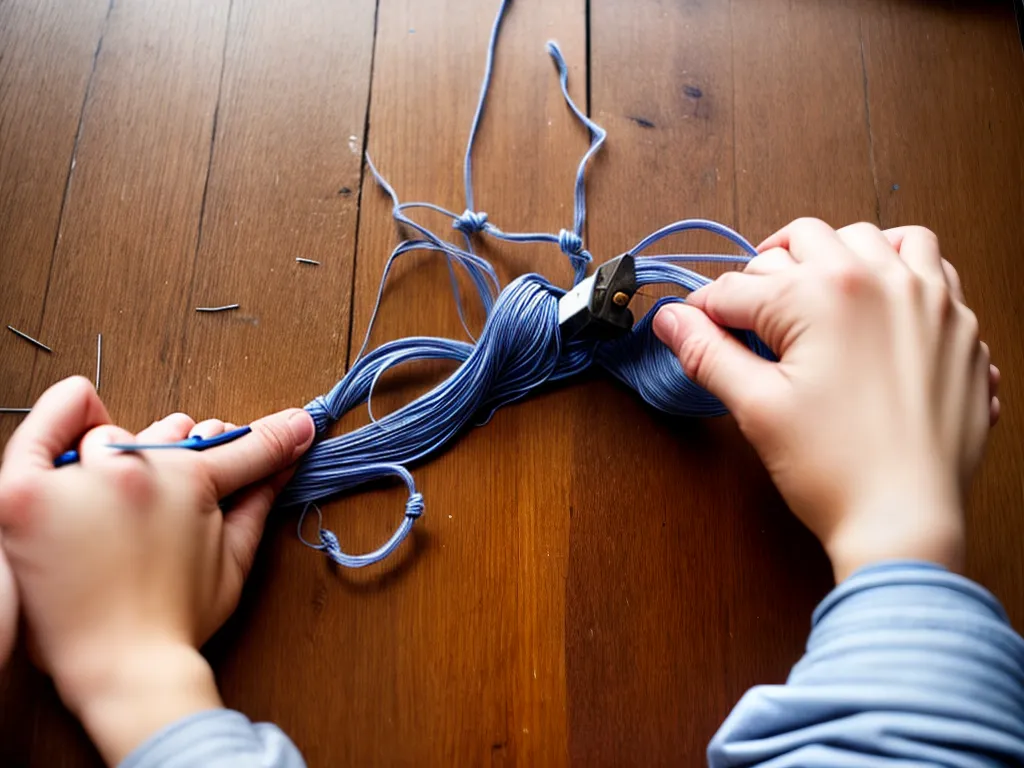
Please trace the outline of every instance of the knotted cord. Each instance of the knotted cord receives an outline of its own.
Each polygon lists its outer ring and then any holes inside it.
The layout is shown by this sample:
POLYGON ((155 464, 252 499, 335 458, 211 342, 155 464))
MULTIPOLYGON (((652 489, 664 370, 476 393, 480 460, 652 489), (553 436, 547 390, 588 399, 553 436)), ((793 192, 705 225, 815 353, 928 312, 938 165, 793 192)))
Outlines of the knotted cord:
MULTIPOLYGON (((487 213, 475 209, 472 166, 473 151, 491 83, 498 37, 510 0, 502 0, 491 31, 483 80, 468 140, 464 162, 465 208, 461 215, 430 202, 403 202, 367 155, 367 166, 376 182, 392 200, 392 218, 417 236, 396 245, 386 264, 365 338, 351 369, 329 392, 306 405, 320 437, 349 410, 366 402, 372 422, 344 435, 317 440, 306 454, 281 499, 283 505, 304 505, 298 532, 309 509, 317 510, 318 541, 301 540, 343 566, 357 568, 381 561, 402 543, 425 507, 407 466, 437 453, 471 423, 484 425, 497 409, 527 395, 544 384, 574 376, 597 364, 637 393, 648 403, 663 412, 688 416, 717 416, 726 412, 719 400, 687 378, 674 354, 655 337, 652 329, 654 314, 667 303, 683 301, 678 297, 661 298, 626 335, 611 341, 563 340, 558 323, 558 301, 567 291, 537 274, 524 274, 502 288, 492 265, 473 251, 473 237, 484 235, 512 243, 556 244, 574 268, 574 286, 584 279, 593 255, 583 246, 586 215, 585 179, 587 166, 606 138, 606 132, 579 109, 568 92, 568 67, 556 43, 548 42, 547 50, 557 68, 562 94, 572 114, 589 130, 590 144, 576 169, 573 228, 554 233, 505 232, 493 223, 487 213), (391 266, 400 256, 415 251, 433 252, 446 258, 458 314, 471 342, 435 337, 410 337, 387 342, 366 353, 391 266), (386 544, 365 555, 343 553, 335 533, 325 529, 315 502, 386 477, 398 477, 410 491, 402 521, 386 544), (455 360, 460 365, 446 380, 406 405, 376 420, 369 399, 385 371, 404 363, 429 359, 455 360), (483 306, 487 318, 479 338, 474 338, 466 323, 455 269, 466 272, 483 306), (443 239, 406 214, 422 208, 451 217, 453 229, 463 234, 464 247, 443 239)), ((746 263, 757 251, 744 237, 718 222, 695 219, 675 222, 643 238, 629 253, 636 257, 637 285, 672 284, 692 292, 711 280, 679 264, 683 262, 746 263), (740 247, 744 255, 643 255, 644 251, 666 237, 689 230, 709 231, 740 247)), ((741 337, 750 349, 767 358, 772 354, 756 336, 747 332, 741 337)))

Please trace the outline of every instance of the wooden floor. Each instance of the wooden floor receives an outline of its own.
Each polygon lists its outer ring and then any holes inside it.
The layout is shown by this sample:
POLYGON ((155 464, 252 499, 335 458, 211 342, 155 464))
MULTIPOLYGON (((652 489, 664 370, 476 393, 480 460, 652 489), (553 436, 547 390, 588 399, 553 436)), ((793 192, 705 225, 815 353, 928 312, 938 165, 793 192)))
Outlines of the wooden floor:
MULTIPOLYGON (((171 410, 241 422, 326 392, 344 372, 365 331, 382 268, 397 237, 385 196, 370 181, 361 156, 366 148, 402 196, 462 210, 461 162, 496 2, 390 0, 9 0, 0 4, 0 321, 40 338, 55 349, 49 356, 5 331, 0 336, 0 406, 25 406, 61 376, 94 373, 96 335, 104 334, 102 394, 119 422, 137 429, 171 410), (237 313, 197 314, 193 307, 236 303, 237 313)), ((596 374, 508 408, 415 472, 428 506, 411 545, 370 572, 339 572, 297 541, 291 513, 274 518, 241 611, 209 647, 227 705, 283 726, 313 765, 700 765, 706 740, 749 685, 781 681, 801 652, 812 608, 831 586, 827 562, 811 537, 792 519, 730 419, 700 422, 667 419, 596 374)), ((616 255, 665 222, 697 215, 726 222, 756 241, 796 216, 932 227, 959 270, 1003 376, 1004 415, 975 490, 970 518, 970 574, 999 594, 1018 628, 1024 627, 1024 347, 1024 61, 1011 3, 908 0, 515 0, 499 45, 493 93, 476 153, 478 206, 507 229, 556 231, 572 222, 571 178, 587 137, 562 104, 544 41, 558 39, 571 66, 571 91, 611 136, 590 173, 587 242, 599 261, 616 255)), ((0 765, 98 766, 87 741, 21 652, 0 680, 0 765)), ((413 334, 461 335, 443 265, 413 256, 391 281, 373 341, 413 334)), ((348 550, 364 551, 384 541, 400 517, 404 490, 380 489, 329 504, 325 516, 348 550)), ((537 269, 565 283, 570 274, 556 248, 488 249, 503 277, 537 269)), ((395 374, 377 408, 401 403, 445 372, 435 367, 395 374)), ((0 415, 0 440, 6 440, 18 418, 0 415)), ((721 247, 695 238, 681 248, 721 247)))

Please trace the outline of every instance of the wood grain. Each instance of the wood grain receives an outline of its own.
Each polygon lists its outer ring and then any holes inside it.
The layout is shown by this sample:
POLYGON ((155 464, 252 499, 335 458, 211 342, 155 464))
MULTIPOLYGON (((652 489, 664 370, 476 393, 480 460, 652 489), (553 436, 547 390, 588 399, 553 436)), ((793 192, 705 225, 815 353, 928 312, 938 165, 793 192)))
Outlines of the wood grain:
MULTIPOLYGON (((374 35, 374 6, 361 1, 311 0, 266 0, 232 5, 194 282, 186 311, 185 350, 179 370, 177 406, 197 418, 212 417, 243 423, 274 410, 301 406, 331 386, 345 372, 360 182, 374 35), (212 315, 190 312, 193 305, 241 303, 239 312, 212 315), (295 263, 299 256, 322 262, 319 267, 295 263)), ((344 691, 344 634, 324 636, 321 613, 328 595, 341 589, 325 568, 323 559, 296 539, 294 510, 275 515, 239 613, 208 649, 226 702, 256 719, 277 722, 295 739, 313 765, 331 765, 345 752, 335 733, 339 712, 326 704, 344 691)))
MULTIPOLYGON (((315 762, 452 765, 565 763, 566 735, 562 625, 568 526, 569 411, 563 391, 507 409, 414 473, 428 505, 412 545, 374 574, 341 574, 329 584, 321 636, 336 638, 344 652, 323 661, 346 690, 374 691, 366 697, 337 694, 333 710, 316 716, 332 720, 337 735, 333 752, 317 750, 315 762)), ((462 211, 461 160, 474 108, 494 6, 490 4, 385 2, 380 4, 368 151, 404 200, 428 200, 462 211)), ((586 134, 570 121, 544 43, 557 36, 572 67, 572 90, 582 100, 585 91, 583 2, 517 2, 506 22, 499 47, 493 88, 476 153, 477 207, 504 228, 555 231, 572 223, 572 170, 586 146, 586 134)), ((375 342, 413 333, 462 336, 443 265, 433 257, 413 257, 394 271, 373 338, 375 342)), ((385 196, 369 182, 363 188, 352 347, 358 349, 385 259, 397 240, 385 196)), ((324 509, 330 525, 354 552, 378 546, 398 522, 403 495, 392 490, 350 498, 324 509)), ((557 247, 487 249, 504 278, 535 268, 566 281, 569 272, 557 247)), ((410 388, 395 380, 392 391, 373 402, 382 411, 411 397, 410 388)), ((452 225, 438 218, 423 218, 441 233, 452 225)))
POLYGON ((41 331, 62 352, 39 361, 33 383, 37 389, 72 373, 94 374, 97 333, 104 336, 103 396, 115 420, 129 428, 141 428, 176 405, 172 384, 178 369, 188 290, 192 278, 219 86, 229 3, 186 3, 133 2, 114 5, 97 61, 70 180, 41 331))
MULTIPOLYGON (((40 332, 60 352, 38 359, 30 391, 39 392, 55 380, 75 373, 94 374, 97 333, 104 334, 103 396, 115 421, 138 429, 174 407, 171 385, 179 364, 187 291, 192 273, 226 30, 228 2, 129 2, 112 6, 97 58, 70 174, 40 332)), ((67 751, 88 764, 96 759, 71 721, 50 695, 34 729, 19 729, 10 735, 20 759, 55 765, 67 751), (80 746, 74 751, 61 748, 65 738, 80 746)))
POLYGON ((968 8, 954 3, 921 4, 892 2, 865 8, 862 25, 871 118, 873 153, 882 227, 914 222, 927 226, 938 234, 944 255, 959 269, 968 301, 979 317, 982 332, 1003 375, 1000 396, 1004 412, 976 481, 969 518, 968 573, 999 595, 1017 629, 1024 627, 1024 577, 1018 564, 1024 559, 1024 451, 1020 437, 1024 424, 1024 360, 1020 342, 1024 328, 1024 267, 1021 260, 1024 224, 1024 59, 1009 3, 981 3, 968 8), (914 88, 886 75, 891 72, 914 72, 914 88))
MULTIPOLYGON (((59 221, 82 110, 108 8, 107 0, 70 4, 32 1, 0 4, 0 265, 3 277, 0 281, 0 331, 0 407, 27 407, 39 392, 32 389, 32 376, 35 358, 43 353, 5 330, 8 324, 38 338, 59 221)), ((0 441, 6 442, 19 418, 0 414, 0 441)))
MULTIPOLYGON (((0 338, 0 406, 25 404, 61 375, 93 372, 96 333, 104 333, 104 394, 116 419, 135 428, 172 409, 242 422, 325 392, 344 372, 363 340, 384 262, 398 238, 388 202, 361 165, 364 146, 404 200, 426 200, 463 210, 462 157, 496 4, 442 0, 193 2, 0 3, 0 318, 50 342, 58 352, 47 357, 10 335, 0 338), (237 313, 197 316, 195 305, 236 303, 237 313)), ((831 584, 821 549, 787 510, 731 421, 666 419, 598 371, 505 409, 414 472, 427 509, 410 542, 383 565, 354 573, 333 568, 294 538, 294 513, 274 515, 239 612, 207 648, 228 705, 283 726, 311 765, 701 765, 707 739, 749 685, 781 681, 802 650, 812 608, 831 584)), ((669 221, 696 216, 719 219, 757 240, 796 216, 930 225, 957 266, 1003 375, 1004 414, 972 499, 969 572, 1001 596, 1018 628, 1024 624, 1021 415, 1021 266, 1024 195, 1024 62, 1010 3, 894 0, 742 0, 674 3, 616 0, 516 0, 506 21, 476 157, 477 208, 505 229, 558 231, 572 222, 572 174, 588 139, 563 105, 544 42, 557 38, 571 66, 571 92, 611 134, 590 175, 588 246, 602 262, 669 221)), ((0 679, 0 764, 98 766, 98 757, 21 651, 0 679)), ((443 264, 427 255, 409 257, 393 271, 372 342, 420 333, 463 337, 443 264)), ((378 547, 400 520, 404 491, 378 485, 324 506, 325 522, 352 553, 378 547)), ((532 269, 568 284, 566 260, 556 247, 497 247, 479 244, 504 279, 532 269)), ((421 392, 452 366, 423 364, 389 373, 373 401, 380 414, 421 392)), ((722 247, 712 238, 684 237, 666 246, 695 251, 722 247)), ((470 326, 478 330, 483 314, 467 298, 470 326)), ((451 223, 431 214, 421 220, 443 233, 451 223)), ((343 419, 338 431, 367 421, 361 412, 343 419)))
MULTIPOLYGON (((602 381, 586 390, 586 419, 579 419, 573 470, 574 503, 568 593, 567 648, 572 758, 585 765, 699 765, 708 740, 743 691, 756 682, 780 682, 805 641, 808 614, 830 585, 827 565, 818 547, 786 510, 756 458, 729 418, 705 422, 667 418, 637 403, 634 393, 602 381)), ((609 150, 595 179, 589 231, 593 244, 609 257, 623 251, 647 233, 676 219, 702 217, 733 223, 754 238, 770 233, 745 226, 767 206, 774 215, 803 206, 820 211, 821 197, 797 184, 838 140, 829 138, 804 159, 791 139, 799 135, 782 92, 787 86, 810 102, 829 102, 848 71, 856 95, 845 100, 836 122, 857 121, 862 150, 847 159, 873 200, 865 164, 866 148, 856 35, 843 51, 835 46, 836 10, 808 11, 787 20, 783 2, 732 9, 728 3, 631 6, 610 1, 591 4, 592 110, 610 130, 609 150), (758 71, 770 72, 795 37, 819 63, 812 73, 793 63, 773 88, 759 81, 758 71), (748 179, 780 173, 789 182, 768 194, 752 193, 748 179), (772 32, 748 41, 756 27, 772 32)), ((665 243, 663 252, 728 251, 727 244, 707 237, 684 236, 665 243)), ((836 184, 832 200, 855 201, 854 191, 836 184)), ((820 123, 825 105, 801 120, 820 123)))

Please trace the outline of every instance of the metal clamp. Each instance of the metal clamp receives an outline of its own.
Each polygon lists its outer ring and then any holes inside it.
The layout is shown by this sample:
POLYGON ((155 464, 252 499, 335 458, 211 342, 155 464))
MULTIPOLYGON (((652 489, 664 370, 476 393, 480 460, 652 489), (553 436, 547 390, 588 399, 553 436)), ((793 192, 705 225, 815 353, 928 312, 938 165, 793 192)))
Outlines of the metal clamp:
POLYGON ((637 289, 634 257, 629 252, 601 265, 592 276, 582 281, 559 300, 559 325, 564 341, 579 339, 605 341, 620 337, 630 332, 634 323, 634 317, 628 306, 637 289))

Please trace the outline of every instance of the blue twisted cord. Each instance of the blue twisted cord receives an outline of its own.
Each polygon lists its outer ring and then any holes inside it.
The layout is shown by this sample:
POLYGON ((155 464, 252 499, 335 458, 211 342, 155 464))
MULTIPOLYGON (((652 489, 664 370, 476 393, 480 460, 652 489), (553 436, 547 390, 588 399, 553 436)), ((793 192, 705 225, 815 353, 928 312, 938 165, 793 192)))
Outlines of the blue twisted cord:
MULTIPOLYGON (((497 409, 526 396, 540 386, 574 376, 597 364, 661 412, 698 417, 723 415, 726 411, 719 400, 687 378, 673 353, 653 334, 653 317, 664 304, 683 301, 678 297, 661 298, 625 336, 609 342, 563 341, 558 323, 558 301, 567 291, 537 274, 521 275, 502 289, 492 264, 473 252, 472 238, 481 233, 512 243, 556 243, 574 268, 574 285, 584 279, 592 255, 584 248, 583 231, 586 220, 585 176, 587 165, 606 139, 606 132, 579 109, 568 93, 568 69, 559 47, 551 41, 546 47, 557 68, 562 93, 569 109, 588 130, 591 143, 578 165, 574 190, 574 222, 557 234, 504 232, 473 206, 472 156, 492 78, 497 40, 510 0, 502 0, 491 32, 483 81, 468 140, 464 164, 466 206, 462 215, 428 201, 403 203, 367 155, 367 166, 376 182, 392 200, 392 219, 417 235, 397 244, 385 266, 364 341, 348 373, 327 393, 304 406, 315 422, 318 438, 303 459, 279 503, 304 506, 298 523, 301 541, 344 567, 357 568, 379 562, 400 546, 425 508, 408 466, 438 453, 469 426, 485 424, 497 409), (418 250, 445 257, 459 317, 472 342, 433 337, 411 337, 390 341, 366 352, 392 266, 399 257, 418 250), (323 527, 318 501, 386 477, 398 477, 410 492, 402 520, 388 541, 377 550, 359 556, 344 553, 335 534, 323 527), (384 417, 373 417, 372 389, 386 371, 409 362, 428 359, 457 361, 459 368, 433 389, 384 417), (484 328, 476 340, 467 328, 455 268, 466 272, 486 314, 484 328), (412 209, 426 209, 449 217, 466 242, 464 248, 441 238, 406 215, 412 209), (325 437, 327 430, 346 413, 366 402, 371 423, 337 437, 325 437), (302 538, 302 524, 312 508, 320 521, 315 542, 302 538)), ((678 263, 746 263, 757 250, 737 232, 717 222, 694 219, 674 222, 645 237, 633 248, 638 286, 669 283, 690 292, 711 281, 678 263), (643 254, 650 247, 666 237, 690 230, 709 231, 734 243, 744 254, 643 254)), ((771 351, 752 333, 740 337, 752 351, 771 360, 771 351)))

